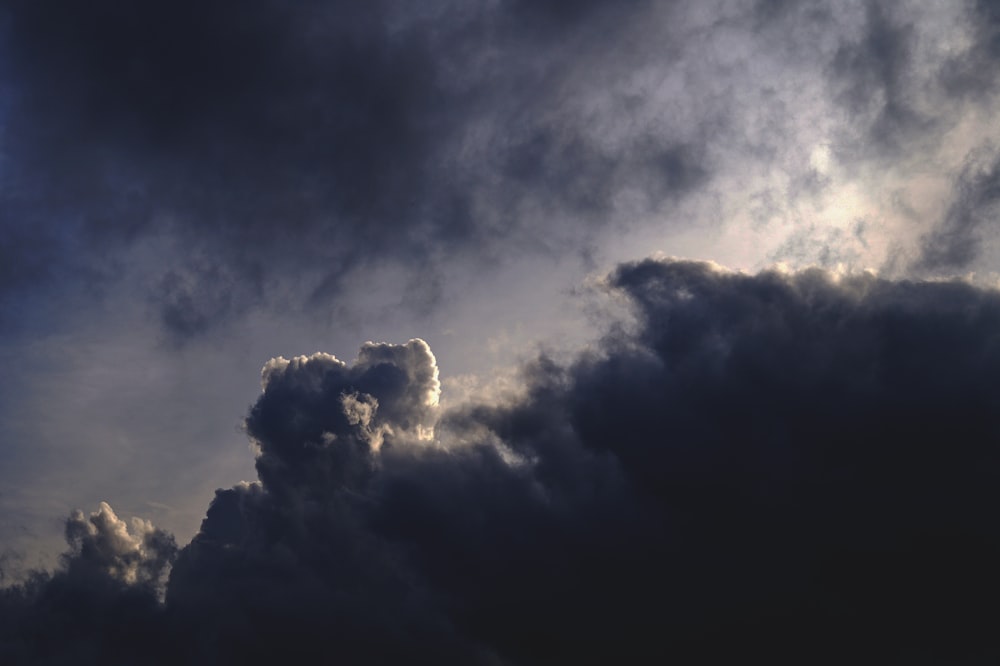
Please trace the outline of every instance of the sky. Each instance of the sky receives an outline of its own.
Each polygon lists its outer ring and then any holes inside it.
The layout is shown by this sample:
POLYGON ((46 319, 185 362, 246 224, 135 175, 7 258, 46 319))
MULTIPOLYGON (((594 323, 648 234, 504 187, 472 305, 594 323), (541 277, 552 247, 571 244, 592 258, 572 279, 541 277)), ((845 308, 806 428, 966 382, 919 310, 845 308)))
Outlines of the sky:
POLYGON ((0 0, 0 583, 0 662, 13 664, 262 663, 297 661, 506 665, 635 662, 719 663, 753 655, 778 663, 996 663, 998 572, 1000 301, 1000 2, 968 1, 354 0, 0 0))

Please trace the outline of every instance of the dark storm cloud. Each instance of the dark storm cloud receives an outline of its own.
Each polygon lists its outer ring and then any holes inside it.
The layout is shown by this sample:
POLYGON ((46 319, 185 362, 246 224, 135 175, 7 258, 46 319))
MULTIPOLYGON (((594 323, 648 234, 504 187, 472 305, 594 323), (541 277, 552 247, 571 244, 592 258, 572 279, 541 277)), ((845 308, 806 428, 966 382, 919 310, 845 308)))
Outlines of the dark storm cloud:
POLYGON ((823 272, 736 274, 703 263, 652 260, 619 266, 607 283, 635 306, 636 321, 612 323, 602 344, 565 366, 543 357, 524 369, 524 393, 438 413, 436 363, 425 343, 365 346, 352 366, 324 354, 267 363, 262 394, 248 414, 247 431, 259 449, 260 482, 218 491, 198 534, 176 559, 161 607, 152 586, 173 550, 144 523, 128 534, 106 506, 88 520, 72 517, 66 533, 74 547, 61 572, 3 593, 1 644, 12 662, 39 663, 79 642, 83 662, 128 663, 135 653, 108 651, 119 628, 137 626, 126 645, 169 646, 161 654, 186 663, 251 663, 312 658, 363 664, 398 659, 431 663, 578 664, 625 660, 715 663, 754 656, 776 663, 986 663, 1000 656, 994 638, 1000 538, 992 516, 1000 494, 996 376, 1000 370, 1000 294, 958 282, 893 282, 866 275, 839 279, 823 272), (49 613, 58 613, 61 640, 58 647, 36 638, 49 613), (85 567, 87 585, 65 587, 85 567))
POLYGON ((200 627, 189 658, 215 664, 317 658, 322 647, 316 639, 331 643, 339 660, 354 662, 476 663, 482 649, 455 631, 450 619, 437 608, 436 596, 405 563, 405 551, 372 529, 371 507, 383 501, 372 493, 384 458, 378 452, 425 437, 422 428, 433 423, 439 390, 436 361, 425 343, 415 339, 404 345, 366 344, 351 367, 327 354, 270 361, 263 369, 264 391, 246 419, 247 433, 259 448, 257 466, 260 482, 218 491, 199 533, 176 561, 167 594, 167 606, 180 616, 183 627, 200 627), (269 638, 264 641, 247 640, 247 635, 265 627, 269 638))
MULTIPOLYGON (((472 579, 443 570, 439 583, 461 599, 463 612, 492 619, 474 627, 529 664, 547 659, 523 645, 552 646, 552 654, 600 663, 623 651, 714 664, 750 654, 785 662, 837 663, 854 654, 874 663, 957 661, 996 658, 990 632, 992 599, 1000 584, 991 564, 1000 545, 989 515, 997 497, 996 400, 998 297, 960 283, 894 283, 867 276, 836 281, 823 271, 751 276, 724 273, 704 264, 650 261, 620 267, 610 283, 631 296, 640 318, 637 332, 609 336, 602 350, 565 369, 544 362, 529 373, 535 382, 526 399, 511 407, 484 409, 473 416, 531 464, 539 506, 516 521, 518 538, 500 537, 483 550, 503 549, 503 566, 514 569, 505 588, 476 594, 472 579), (594 529, 585 548, 572 548, 574 519, 594 529), (614 483, 602 482, 583 462, 602 455, 614 483), (572 489, 589 489, 597 503, 586 509, 572 489), (537 618, 519 610, 525 597, 539 610, 537 618), (561 588, 557 570, 584 587, 561 588), (609 523, 626 532, 605 543, 609 523), (536 639, 517 645, 518 629, 536 639), (554 516, 569 506, 572 518, 554 516)), ((432 538, 415 529, 412 539, 427 546, 432 538)), ((410 494, 405 506, 421 506, 420 493, 410 494)))
MULTIPOLYGON (((162 260, 171 266, 151 297, 162 306, 164 326, 182 340, 260 298, 276 276, 304 275, 307 288, 329 297, 349 272, 387 258, 430 273, 445 254, 457 252, 498 256, 533 245, 576 244, 598 225, 613 196, 635 176, 651 182, 651 200, 681 195, 707 174, 698 154, 669 137, 643 137, 646 153, 634 158, 628 146, 598 146, 574 117, 562 96, 601 32, 613 45, 622 39, 620 27, 639 13, 645 3, 502 3, 496 6, 377 2, 159 1, 133 6, 110 0, 89 3, 9 0, 3 4, 4 158, 15 174, 3 184, 4 203, 24 201, 3 225, 32 230, 25 242, 41 246, 50 237, 75 249, 17 255, 75 268, 92 264, 116 276, 114 259, 136 240, 170 238, 181 248, 162 260), (532 214, 552 215, 566 209, 578 223, 538 225, 532 214), (212 287, 219 269, 232 276, 222 308, 212 287), (178 286, 175 271, 191 276, 191 284, 178 286)), ((33 262, 7 265, 6 287, 40 278, 33 262)), ((615 57, 604 58, 604 67, 616 68, 615 57)))
MULTIPOLYGON (((358 247, 392 242, 397 219, 422 190, 433 131, 421 118, 442 91, 436 83, 431 53, 412 31, 396 37, 376 4, 302 2, 289 10, 270 2, 156 2, 132 7, 117 2, 79 3, 55 1, 38 3, 10 2, 6 10, 9 33, 7 81, 15 92, 6 119, 10 159, 40 196, 33 203, 46 208, 47 224, 96 244, 112 244, 166 231, 242 275, 268 264, 292 261, 283 254, 298 246, 295 260, 344 260, 358 247)), ((184 268, 210 284, 201 262, 184 268)), ((192 328, 183 315, 174 329, 192 328)))
POLYGON ((1000 157, 994 151, 978 150, 969 156, 953 187, 953 199, 942 222, 922 238, 920 255, 915 267, 923 270, 960 269, 967 267, 979 256, 984 238, 984 231, 988 230, 1000 211, 1000 157))

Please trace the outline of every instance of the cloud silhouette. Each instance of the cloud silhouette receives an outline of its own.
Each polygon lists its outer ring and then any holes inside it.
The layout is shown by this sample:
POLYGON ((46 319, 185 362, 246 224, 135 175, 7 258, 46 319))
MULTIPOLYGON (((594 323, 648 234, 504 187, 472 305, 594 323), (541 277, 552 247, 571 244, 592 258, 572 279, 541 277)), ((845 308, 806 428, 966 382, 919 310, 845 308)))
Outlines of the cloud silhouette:
POLYGON ((998 495, 998 395, 1000 295, 962 282, 889 281, 872 275, 841 277, 819 270, 742 274, 697 261, 649 260, 618 266, 605 283, 632 303, 635 321, 610 322, 601 344, 564 365, 542 356, 524 368, 521 394, 461 405, 440 413, 436 363, 426 343, 366 344, 352 366, 324 354, 269 361, 263 370, 263 391, 246 418, 247 433, 257 445, 259 481, 217 491, 197 536, 174 557, 171 539, 140 521, 130 533, 106 504, 88 519, 77 513, 66 524, 71 546, 60 571, 3 591, 2 654, 12 663, 55 663, 71 653, 96 663, 133 663, 139 644, 166 646, 148 662, 251 663, 332 656, 347 664, 406 659, 422 663, 543 664, 673 659, 706 664, 752 655, 778 663, 900 663, 981 662, 998 656, 993 635, 1000 537, 991 518, 998 495), (111 636, 135 621, 140 632, 119 648, 111 636), (172 561, 165 601, 158 604, 155 583, 172 561), (54 621, 58 643, 39 638, 54 621))

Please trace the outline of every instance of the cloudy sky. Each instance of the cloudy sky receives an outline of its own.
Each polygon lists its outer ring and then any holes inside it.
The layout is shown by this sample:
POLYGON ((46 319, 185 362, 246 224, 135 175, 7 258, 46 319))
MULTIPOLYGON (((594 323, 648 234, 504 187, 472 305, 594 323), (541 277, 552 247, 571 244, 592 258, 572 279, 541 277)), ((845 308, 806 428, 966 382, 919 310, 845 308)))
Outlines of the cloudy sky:
POLYGON ((651 657, 695 664, 757 653, 780 663, 996 663, 1000 484, 1000 233, 1000 3, 982 1, 332 0, 0 0, 0 584, 0 661, 7 663, 251 663, 324 657, 349 663, 579 664, 651 657))

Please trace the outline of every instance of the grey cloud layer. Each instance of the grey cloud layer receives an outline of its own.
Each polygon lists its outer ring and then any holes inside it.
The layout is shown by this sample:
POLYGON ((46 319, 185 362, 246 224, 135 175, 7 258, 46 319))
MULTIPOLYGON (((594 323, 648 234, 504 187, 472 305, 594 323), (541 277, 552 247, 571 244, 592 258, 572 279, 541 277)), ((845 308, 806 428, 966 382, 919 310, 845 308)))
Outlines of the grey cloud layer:
MULTIPOLYGON (((711 188, 750 187, 751 192, 714 212, 729 218, 754 200, 778 201, 781 215, 798 197, 816 195, 832 182, 809 164, 816 142, 829 144, 835 161, 849 172, 890 160, 905 176, 921 172, 911 161, 932 159, 935 147, 971 108, 993 108, 995 6, 986 2, 948 9, 872 3, 760 3, 738 9, 709 3, 431 3, 307 1, 290 5, 269 0, 142 3, 5 0, 2 4, 4 149, 2 285, 18 294, 47 278, 128 276, 127 249, 146 241, 163 254, 144 277, 167 330, 181 339, 206 332, 218 321, 267 297, 280 299, 274 283, 291 278, 315 299, 336 296, 345 276, 390 259, 427 276, 463 257, 504 257, 530 248, 560 255, 589 250, 598 232, 648 217, 668 226, 727 224, 730 220, 685 219, 672 211, 685 194, 702 193, 705 207, 732 194, 711 188)), ((975 238, 946 220, 953 243, 975 246, 975 238)), ((943 266, 963 265, 976 253, 968 249, 943 266)))
POLYGON ((164 324, 183 336, 203 331, 214 317, 265 291, 272 278, 298 270, 318 272, 312 288, 335 292, 341 277, 357 266, 388 257, 418 266, 455 251, 506 254, 506 246, 561 243, 583 229, 544 228, 525 218, 521 206, 572 210, 586 227, 624 181, 645 172, 658 182, 657 197, 685 191, 704 169, 669 138, 646 142, 646 154, 634 156, 624 147, 601 150, 566 113, 559 95, 581 52, 595 14, 615 27, 627 16, 595 5, 581 8, 429 4, 416 11, 406 3, 303 2, 156 2, 128 8, 120 3, 22 2, 5 2, 7 103, 4 113, 5 152, 15 174, 5 187, 12 247, 16 277, 32 278, 35 265, 53 263, 88 269, 99 251, 114 257, 126 243, 162 235, 177 237, 187 253, 153 287, 164 307, 164 324))
POLYGON ((247 433, 257 442, 260 481, 218 491, 196 538, 175 557, 171 541, 142 522, 129 533, 106 505, 88 521, 76 515, 66 529, 73 548, 62 571, 1 593, 0 654, 13 663, 57 663, 74 649, 94 663, 250 663, 325 658, 356 664, 403 659, 419 663, 550 664, 645 660, 713 663, 751 656, 777 663, 978 663, 998 658, 994 635, 1000 540, 991 513, 999 498, 995 376, 1000 369, 1000 295, 959 282, 892 282, 869 275, 838 279, 825 272, 738 274, 704 263, 651 260, 619 266, 607 284, 630 300, 638 318, 632 325, 611 325, 601 345, 564 366, 542 356, 524 370, 524 393, 438 413, 435 359, 423 342, 366 346, 352 366, 323 354, 265 365, 263 392, 247 417, 247 433), (158 573, 173 560, 163 606, 156 603, 158 573), (135 627, 137 639, 114 642, 123 627, 135 627))
POLYGON ((967 156, 966 164, 956 178, 954 199, 940 225, 922 238, 922 250, 918 266, 924 269, 961 268, 973 262, 979 254, 983 240, 1000 212, 1000 158, 989 145, 967 156))

